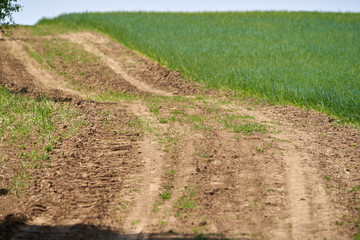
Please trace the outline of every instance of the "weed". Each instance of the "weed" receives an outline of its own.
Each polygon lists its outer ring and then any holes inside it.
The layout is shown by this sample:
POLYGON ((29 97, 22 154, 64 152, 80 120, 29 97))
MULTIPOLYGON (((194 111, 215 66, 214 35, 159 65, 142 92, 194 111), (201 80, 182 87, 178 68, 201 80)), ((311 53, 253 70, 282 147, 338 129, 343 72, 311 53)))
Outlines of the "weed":
POLYGON ((328 181, 332 180, 332 177, 330 176, 324 176, 324 179, 328 181))
MULTIPOLYGON (((123 180, 127 180, 136 179, 135 177, 123 177, 123 180)), ((119 171, 121 171, 120 168, 119 171)))
POLYGON ((208 126, 204 124, 196 124, 195 122, 194 127, 195 130, 200 130, 205 131, 205 134, 209 134, 209 132, 210 132, 214 129, 210 126, 208 126))
POLYGON ((176 121, 180 122, 181 120, 181 119, 174 116, 171 116, 167 119, 171 122, 176 122, 176 121))
POLYGON ((266 125, 260 124, 256 122, 252 122, 238 123, 238 120, 253 120, 254 118, 250 116, 235 115, 231 115, 227 114, 219 121, 224 124, 225 129, 231 129, 236 133, 250 134, 255 132, 266 133, 268 128, 266 125))
POLYGON ((165 203, 161 201, 161 202, 154 203, 152 211, 155 213, 159 211, 159 206, 165 205, 163 204, 165 203))
POLYGON ((169 122, 169 120, 165 118, 160 118, 159 122, 162 124, 165 124, 169 122))
POLYGON ((166 179, 173 179, 175 174, 175 170, 170 170, 166 172, 166 179))
POLYGON ((133 226, 140 223, 141 221, 142 220, 137 220, 130 223, 132 226, 133 226))
POLYGON ((45 152, 52 152, 54 150, 54 146, 52 142, 49 142, 45 147, 45 149, 44 147, 45 152))
POLYGON ((256 151, 263 153, 265 152, 265 149, 262 147, 256 147, 256 151))
POLYGON ((341 221, 335 221, 335 225, 340 226, 346 226, 348 223, 349 222, 341 221))
POLYGON ((21 169, 22 170, 18 170, 14 178, 13 179, 12 184, 10 188, 10 191, 14 193, 18 196, 20 196, 21 191, 25 188, 28 183, 28 181, 30 178, 30 176, 25 170, 21 169))
POLYGON ((159 107, 156 105, 152 105, 149 109, 149 111, 157 115, 158 113, 159 115, 159 107))
POLYGON ((46 152, 42 152, 34 150, 30 153, 26 153, 26 152, 22 154, 23 161, 21 161, 21 167, 24 168, 42 168, 46 162, 48 159, 49 161, 49 156, 46 152))
POLYGON ((127 205, 121 205, 121 209, 125 211, 127 211, 128 208, 127 205))
POLYGON ((169 200, 171 197, 171 192, 169 191, 165 191, 161 196, 162 199, 165 200, 169 200))
POLYGON ((204 122, 204 118, 198 115, 185 115, 185 116, 189 122, 190 121, 191 123, 200 122, 204 122))
POLYGON ((196 196, 196 187, 187 187, 184 192, 183 196, 182 196, 176 201, 174 206, 182 210, 185 209, 193 209, 197 208, 197 207, 193 198, 196 196))
POLYGON ((235 133, 251 133, 255 132, 266 133, 267 131, 267 126, 255 122, 253 123, 249 123, 237 125, 232 126, 235 133))
POLYGON ((263 143, 260 147, 256 147, 256 151, 263 153, 267 150, 271 148, 272 146, 272 144, 270 143, 266 143, 268 144, 263 143))
POLYGON ((141 119, 139 117, 133 116, 127 123, 128 126, 133 129, 136 130, 142 129, 143 125, 143 123, 141 119))
POLYGON ((203 153, 202 155, 201 153, 201 157, 205 158, 209 158, 213 155, 207 153, 203 153))
POLYGON ((21 150, 27 149, 26 148, 22 143, 19 147, 20 151, 21 150))
POLYGON ((178 115, 183 113, 182 112, 178 110, 175 110, 171 111, 171 115, 172 114, 178 115))
POLYGON ((242 136, 242 135, 237 134, 237 136, 236 134, 234 138, 239 142, 240 140, 241 142, 242 136))
POLYGON ((43 58, 37 53, 28 49, 26 49, 29 54, 29 56, 36 60, 38 63, 43 64, 44 62, 43 58))
POLYGON ((163 227, 167 224, 167 221, 165 220, 161 220, 160 222, 159 220, 159 224, 162 228, 163 227))
POLYGON ((291 141, 277 138, 275 137, 270 136, 268 137, 274 139, 279 142, 291 143, 291 141))
POLYGON ((261 121, 262 123, 266 123, 276 125, 281 126, 284 125, 280 122, 276 121, 261 121))

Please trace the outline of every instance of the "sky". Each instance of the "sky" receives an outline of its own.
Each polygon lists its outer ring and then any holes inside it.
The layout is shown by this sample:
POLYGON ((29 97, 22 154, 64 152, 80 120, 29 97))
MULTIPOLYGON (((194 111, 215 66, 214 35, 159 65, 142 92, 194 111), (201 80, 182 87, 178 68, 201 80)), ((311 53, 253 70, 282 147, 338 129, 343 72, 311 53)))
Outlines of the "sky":
POLYGON ((360 0, 63 0, 59 1, 53 0, 20 0, 19 3, 23 6, 23 10, 19 13, 14 13, 14 19, 17 24, 28 25, 33 25, 39 20, 44 17, 55 17, 63 13, 79 12, 83 12, 87 11, 91 12, 118 11, 183 11, 189 12, 200 11, 251 11, 258 10, 262 11, 275 10, 298 11, 320 11, 343 12, 360 12, 360 0))

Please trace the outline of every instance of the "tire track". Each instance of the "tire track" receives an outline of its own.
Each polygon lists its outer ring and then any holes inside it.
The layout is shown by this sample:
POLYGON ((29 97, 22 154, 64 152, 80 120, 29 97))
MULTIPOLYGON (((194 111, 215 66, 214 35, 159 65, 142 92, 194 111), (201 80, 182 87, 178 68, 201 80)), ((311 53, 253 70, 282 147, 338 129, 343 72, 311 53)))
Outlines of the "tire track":
POLYGON ((5 41, 5 42, 13 56, 25 64, 27 72, 31 74, 37 82, 35 82, 38 88, 46 90, 59 90, 64 92, 65 94, 77 96, 81 98, 85 98, 86 96, 80 92, 74 90, 70 88, 64 80, 58 75, 53 74, 40 66, 40 64, 30 57, 24 48, 29 47, 27 44, 21 41, 5 41))
POLYGON ((61 35, 60 37, 71 42, 79 44, 83 46, 85 50, 99 57, 104 64, 111 68, 114 72, 118 74, 125 80, 134 86, 141 91, 159 95, 164 96, 172 96, 173 94, 169 92, 154 88, 148 84, 133 77, 126 73, 118 62, 113 58, 107 55, 102 52, 91 42, 89 42, 89 39, 86 33, 84 34, 77 34, 61 35))
MULTIPOLYGON (((307 147, 295 144, 283 142, 279 145, 286 150, 283 156, 283 160, 286 164, 286 170, 285 177, 287 184, 287 188, 289 205, 291 229, 291 239, 297 240, 309 238, 322 239, 326 238, 331 239, 342 239, 343 236, 338 235, 332 225, 336 215, 335 209, 331 206, 324 188, 324 182, 320 177, 317 169, 315 168, 316 164, 316 160, 306 152, 307 147)), ((300 139, 306 139, 306 136, 304 136, 293 128, 291 132, 284 132, 280 137, 294 143, 300 139)))
MULTIPOLYGON (((276 138, 281 140, 276 142, 278 148, 283 150, 281 155, 277 154, 272 163, 272 171, 263 170, 268 173, 267 180, 276 179, 284 182, 285 186, 285 199, 281 200, 288 206, 284 210, 288 212, 288 230, 280 226, 272 232, 278 239, 292 239, 296 240, 305 239, 341 239, 348 238, 339 233, 335 226, 335 220, 339 215, 334 206, 329 200, 329 196, 325 190, 325 183, 319 169, 319 162, 316 158, 316 156, 309 153, 309 149, 313 148, 315 138, 312 133, 308 133, 297 129, 288 122, 281 118, 282 124, 276 128, 282 132, 275 134, 276 138)), ((256 110, 248 111, 233 104, 231 108, 236 109, 242 115, 251 115, 261 122, 270 122, 280 120, 275 116, 267 116, 262 112, 256 110)))
MULTIPOLYGON (((149 135, 145 135, 143 140, 140 144, 140 150, 142 162, 145 166, 141 175, 141 185, 135 200, 136 206, 131 211, 125 221, 124 230, 127 234, 132 234, 125 239, 145 239, 149 237, 148 232, 150 229, 149 225, 151 225, 152 221, 150 214, 154 203, 159 194, 159 189, 161 185, 161 175, 163 171, 163 163, 162 152, 158 149, 160 148, 157 142, 149 135)), ((132 113, 139 117, 144 118, 151 119, 149 111, 139 103, 135 103, 130 106, 132 113)))

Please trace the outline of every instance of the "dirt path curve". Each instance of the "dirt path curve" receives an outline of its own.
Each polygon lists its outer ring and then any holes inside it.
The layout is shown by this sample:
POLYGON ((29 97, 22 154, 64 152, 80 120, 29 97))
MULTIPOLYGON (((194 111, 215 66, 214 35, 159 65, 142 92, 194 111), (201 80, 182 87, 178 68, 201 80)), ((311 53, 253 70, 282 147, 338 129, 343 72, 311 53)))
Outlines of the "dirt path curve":
POLYGON ((77 96, 81 98, 85 98, 86 96, 80 92, 75 90, 71 89, 64 80, 58 75, 54 74, 49 71, 42 68, 38 62, 34 59, 29 56, 25 49, 26 47, 30 47, 26 43, 20 40, 16 41, 8 40, 4 42, 10 51, 11 54, 20 61, 24 63, 28 72, 33 76, 36 81, 34 84, 37 85, 38 88, 46 90, 59 90, 64 92, 65 94, 77 96))
MULTIPOLYGON (((140 91, 147 92, 163 96, 170 96, 174 95, 170 92, 163 91, 155 88, 146 83, 135 78, 126 73, 115 59, 105 54, 92 43, 97 41, 99 44, 99 39, 95 38, 91 33, 73 33, 66 35, 61 35, 60 37, 75 43, 80 44, 84 47, 85 50, 99 57, 100 57, 101 61, 109 67, 116 73, 122 76, 122 78, 140 90, 140 91)), ((106 44, 105 39, 100 39, 100 44, 106 44)))

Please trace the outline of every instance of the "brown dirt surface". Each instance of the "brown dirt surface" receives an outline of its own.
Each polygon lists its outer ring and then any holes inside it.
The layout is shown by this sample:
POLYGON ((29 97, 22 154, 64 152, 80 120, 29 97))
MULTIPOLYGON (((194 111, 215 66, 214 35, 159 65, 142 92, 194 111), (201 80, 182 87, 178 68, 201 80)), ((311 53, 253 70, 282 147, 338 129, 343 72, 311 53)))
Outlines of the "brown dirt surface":
POLYGON ((106 36, 96 33, 83 32, 85 33, 73 33, 65 35, 61 35, 60 37, 82 45, 86 51, 90 52, 101 58, 103 62, 130 82, 140 89, 149 92, 165 96, 181 94, 182 95, 192 95, 202 93, 208 94, 217 92, 209 89, 205 89, 201 86, 190 82, 186 82, 181 76, 180 72, 174 72, 169 70, 165 67, 133 51, 128 49, 106 36), (141 79, 140 83, 137 79, 141 79))
POLYGON ((359 233, 360 161, 360 131, 354 127, 339 124, 337 120, 314 111, 307 111, 294 107, 256 103, 250 99, 228 97, 229 93, 214 91, 182 79, 180 73, 171 71, 147 58, 98 33, 87 32, 45 37, 30 37, 25 31, 23 39, 0 41, 0 82, 16 94, 28 95, 33 98, 45 94, 55 102, 57 111, 68 107, 74 111, 74 122, 80 123, 71 131, 69 120, 56 122, 54 133, 59 139, 46 160, 46 164, 26 169, 28 176, 24 189, 16 193, 13 188, 23 164, 23 149, 18 146, 24 143, 29 151, 34 151, 34 137, 12 141, 4 135, 0 140, 0 239, 255 239, 351 239, 359 233))

